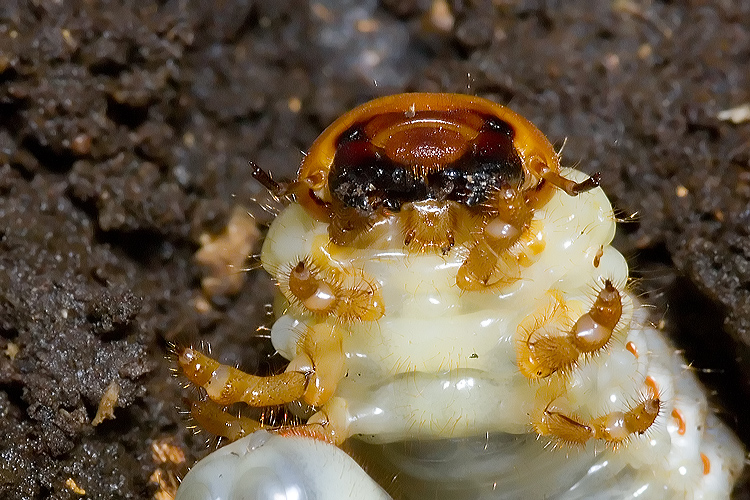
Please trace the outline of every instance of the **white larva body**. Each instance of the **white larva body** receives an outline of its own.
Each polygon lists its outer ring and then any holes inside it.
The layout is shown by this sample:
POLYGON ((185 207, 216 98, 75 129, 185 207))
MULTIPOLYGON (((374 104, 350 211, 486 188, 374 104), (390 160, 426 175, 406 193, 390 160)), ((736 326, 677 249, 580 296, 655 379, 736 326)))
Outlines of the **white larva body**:
MULTIPOLYGON (((468 249, 458 246, 445 255, 436 252, 410 253, 403 246, 403 235, 395 228, 384 227, 377 247, 358 249, 330 246, 326 224, 314 220, 297 204, 290 205, 272 224, 263 249, 263 266, 277 278, 304 255, 341 270, 358 269, 378 281, 387 314, 376 322, 355 322, 343 325, 346 372, 333 398, 320 409, 355 439, 367 442, 376 461, 393 461, 399 481, 399 494, 406 498, 728 498, 744 463, 744 449, 731 432, 712 415, 703 390, 664 336, 648 324, 644 312, 624 290, 629 271, 622 255, 609 245, 616 231, 612 207, 600 188, 572 197, 558 189, 548 203, 534 212, 530 234, 544 244, 526 256, 520 280, 499 290, 467 292, 456 287, 455 277, 468 249), (579 364, 570 374, 532 382, 518 372, 516 346, 524 332, 562 296, 567 310, 551 322, 554 328, 565 329, 588 310, 606 279, 614 283, 623 295, 623 313, 610 345, 579 364), (531 426, 532 416, 552 402, 585 419, 628 408, 650 389, 658 391, 662 406, 658 418, 648 431, 614 450, 592 440, 585 448, 550 449, 545 438, 538 439, 531 426)), ((212 454, 186 475, 177 499, 261 498, 222 496, 217 488, 222 481, 246 481, 258 472, 243 469, 242 461, 228 462, 220 480, 212 475, 217 468, 212 454)), ((313 323, 337 319, 321 319, 290 305, 271 328, 274 347, 290 360, 298 354, 300 332, 313 323)), ((351 498, 342 492, 356 474, 349 465, 340 469, 342 484, 319 480, 320 469, 312 468, 302 496, 272 496, 267 498, 351 498)), ((342 450, 321 443, 307 459, 311 463, 323 463, 319 453, 338 463, 342 450)), ((578 182, 587 176, 572 169, 563 174, 578 182)), ((357 493, 355 498, 381 498, 376 488, 368 495, 357 493)), ((299 445, 300 458, 307 452, 299 445)))
POLYGON ((283 437, 263 431, 258 431, 212 453, 193 468, 183 481, 177 496, 180 500, 270 500, 339 499, 360 498, 364 500, 386 500, 390 498, 350 457, 334 446, 321 441, 298 437, 283 437))

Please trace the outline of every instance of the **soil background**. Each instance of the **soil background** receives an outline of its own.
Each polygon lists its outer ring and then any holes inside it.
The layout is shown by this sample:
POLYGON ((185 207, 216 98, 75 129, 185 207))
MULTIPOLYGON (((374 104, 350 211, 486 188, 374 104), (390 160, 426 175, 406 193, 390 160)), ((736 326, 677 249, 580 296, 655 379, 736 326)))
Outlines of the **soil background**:
MULTIPOLYGON (((750 104, 750 3, 731 0, 664 2, 646 0, 578 1, 325 0, 306 2, 275 0, 172 0, 159 2, 90 0, 4 0, 0 9, 0 499, 167 499, 177 476, 211 448, 189 430, 181 381, 170 374, 169 345, 173 341, 205 342, 221 360, 249 370, 270 370, 269 347, 254 332, 263 322, 273 286, 258 272, 242 273, 239 290, 203 287, 213 271, 195 261, 196 252, 226 227, 235 206, 265 217, 253 200, 264 192, 250 177, 250 159, 280 178, 293 176, 306 149, 327 124, 353 106, 376 96, 405 91, 446 91, 478 94, 508 105, 534 122, 563 153, 564 165, 602 174, 603 187, 624 219, 615 243, 633 266, 637 289, 654 308, 654 321, 664 326, 713 394, 714 409, 750 444, 750 417, 744 403, 750 399, 750 109, 741 108, 750 104), (103 399, 115 401, 114 418, 91 424, 103 399)), ((747 486, 740 486, 736 498, 750 498, 747 486)))

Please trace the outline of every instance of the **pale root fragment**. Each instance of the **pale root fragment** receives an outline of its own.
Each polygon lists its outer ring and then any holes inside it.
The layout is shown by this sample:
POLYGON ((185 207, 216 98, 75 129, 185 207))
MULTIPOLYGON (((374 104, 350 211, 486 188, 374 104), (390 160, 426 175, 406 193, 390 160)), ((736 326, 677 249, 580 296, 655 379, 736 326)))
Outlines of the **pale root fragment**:
POLYGON ((113 380, 107 387, 101 399, 100 400, 96 415, 92 421, 92 426, 97 426, 105 420, 114 418, 114 410, 116 406, 120 391, 120 387, 117 381, 113 380))
POLYGON ((200 236, 201 247, 194 256, 196 262, 203 270, 203 277, 201 281, 203 292, 210 298, 218 296, 230 296, 239 292, 247 274, 245 270, 245 263, 259 239, 260 233, 255 220, 244 207, 238 205, 234 207, 225 229, 219 235, 212 235, 205 233, 200 236))

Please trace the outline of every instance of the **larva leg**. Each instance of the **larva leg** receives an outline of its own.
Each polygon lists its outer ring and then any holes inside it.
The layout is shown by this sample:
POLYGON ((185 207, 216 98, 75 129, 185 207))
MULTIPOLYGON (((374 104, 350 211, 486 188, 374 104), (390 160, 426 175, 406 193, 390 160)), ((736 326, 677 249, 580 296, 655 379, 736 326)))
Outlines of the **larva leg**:
POLYGON ((626 411, 614 411, 587 421, 576 416, 568 414, 558 408, 551 402, 533 423, 536 432, 541 435, 551 437, 561 445, 583 445, 591 439, 599 439, 614 447, 621 445, 634 435, 640 435, 647 431, 655 421, 660 412, 661 402, 658 395, 650 395, 626 411))
POLYGON ((277 427, 266 427, 257 420, 245 417, 232 415, 216 404, 209 400, 191 402, 191 414, 194 419, 203 429, 212 434, 234 441, 261 429, 286 437, 304 437, 327 442, 331 444, 340 445, 349 437, 345 408, 345 404, 339 397, 334 399, 317 412, 305 423, 294 425, 281 425, 277 427))
POLYGON ((211 434, 229 439, 231 441, 235 441, 258 430, 262 427, 258 421, 254 419, 232 415, 223 410, 220 406, 209 400, 204 401, 190 401, 191 406, 190 411, 193 418, 200 427, 211 434))
POLYGON ((337 284, 319 278, 319 272, 304 260, 300 260, 289 272, 288 281, 288 289, 290 294, 299 301, 304 308, 314 313, 327 314, 334 310, 338 300, 339 292, 337 284))
MULTIPOLYGON (((511 283, 517 279, 519 273, 514 272, 516 268, 507 257, 510 248, 527 229, 532 217, 530 206, 534 204, 525 199, 518 189, 507 186, 498 191, 484 206, 481 233, 466 260, 458 271, 456 282, 462 290, 479 290, 494 286, 501 286, 511 283)), ((600 174, 596 173, 581 183, 565 178, 558 172, 547 169, 541 172, 541 177, 569 195, 574 196, 598 187, 600 182, 600 174)))
POLYGON ((306 437, 323 441, 340 446, 347 439, 351 436, 349 428, 349 421, 346 402, 342 398, 334 397, 329 401, 317 412, 308 419, 307 423, 295 426, 283 427, 274 430, 277 434, 285 436, 293 436, 306 437))
POLYGON ((308 329, 300 340, 297 355, 290 363, 287 368, 286 373, 308 373, 309 381, 301 398, 308 404, 312 406, 319 406, 327 402, 333 395, 340 381, 345 375, 344 357, 342 344, 343 330, 337 326, 327 323, 318 323, 308 329))
POLYGON ((227 405, 242 402, 254 407, 276 406, 300 399, 311 405, 316 406, 326 402, 331 397, 344 373, 344 360, 341 343, 342 333, 338 327, 322 323, 307 330, 301 339, 297 355, 290 363, 284 373, 265 377, 252 375, 230 366, 224 365, 192 348, 184 348, 178 351, 178 363, 189 380, 204 389, 211 400, 221 405, 227 405))
POLYGON ((190 408, 191 416, 202 429, 216 436, 226 438, 231 441, 235 441, 263 428, 268 431, 283 436, 290 436, 305 437, 328 442, 332 444, 341 444, 345 438, 339 438, 345 434, 338 430, 325 413, 319 412, 314 415, 312 422, 296 425, 284 425, 277 427, 265 427, 257 419, 233 415, 227 412, 222 407, 209 400, 204 401, 190 401, 190 408))
MULTIPOLYGON (((517 345, 517 360, 520 370, 526 377, 535 379, 548 377, 556 372, 565 373, 575 366, 581 355, 590 355, 596 353, 608 344, 622 314, 622 298, 620 293, 610 280, 606 280, 589 311, 581 315, 570 330, 560 335, 547 331, 546 324, 559 324, 566 311, 562 297, 553 294, 555 302, 534 321, 534 325, 526 330, 517 345)), ((524 331, 523 324, 519 329, 524 331)))
POLYGON ((311 313, 322 316, 334 316, 345 322, 356 321, 374 321, 382 317, 385 311, 380 291, 376 281, 364 276, 361 271, 353 270, 347 274, 329 267, 312 264, 310 259, 302 259, 283 276, 282 288, 286 293, 289 299, 311 313))
POLYGON ((263 377, 251 375, 231 366, 224 365, 192 348, 183 348, 178 350, 178 363, 184 373, 191 382, 205 389, 210 399, 219 404, 224 405, 242 402, 254 407, 273 406, 296 400, 303 396, 307 387, 309 374, 301 371, 288 371, 282 374, 263 377))
POLYGON ((345 404, 339 398, 336 398, 311 417, 307 423, 295 425, 283 425, 276 427, 268 427, 256 419, 230 414, 219 405, 211 400, 195 401, 190 401, 190 413, 195 422, 204 430, 213 435, 225 438, 231 441, 235 441, 261 429, 283 436, 305 437, 320 440, 333 444, 340 445, 349 437, 348 428, 346 423, 345 404))
POLYGON ((481 290, 492 286, 509 284, 521 277, 515 257, 507 251, 519 240, 531 222, 532 214, 520 190, 507 186, 498 190, 488 202, 482 206, 481 221, 478 225, 478 235, 475 242, 471 247, 468 256, 459 269, 456 278, 457 285, 464 290, 481 290))

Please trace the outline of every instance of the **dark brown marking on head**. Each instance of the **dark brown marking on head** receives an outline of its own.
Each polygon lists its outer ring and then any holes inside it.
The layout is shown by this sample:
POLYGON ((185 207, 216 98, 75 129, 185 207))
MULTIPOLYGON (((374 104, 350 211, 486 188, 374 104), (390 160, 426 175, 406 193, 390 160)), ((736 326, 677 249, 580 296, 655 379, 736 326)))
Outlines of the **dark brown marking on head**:
POLYGON ((372 138, 366 131, 374 128, 372 122, 356 123, 339 137, 328 181, 331 195, 344 205, 369 214, 381 207, 398 212, 404 203, 429 200, 452 201, 471 207, 483 203, 498 189, 504 186, 520 186, 524 179, 523 163, 513 143, 514 133, 512 125, 496 117, 485 115, 471 117, 474 121, 481 120, 481 126, 477 131, 460 121, 455 125, 444 116, 438 117, 426 112, 416 114, 399 122, 394 116, 386 116, 390 132, 387 136, 377 129, 378 135, 372 138))

